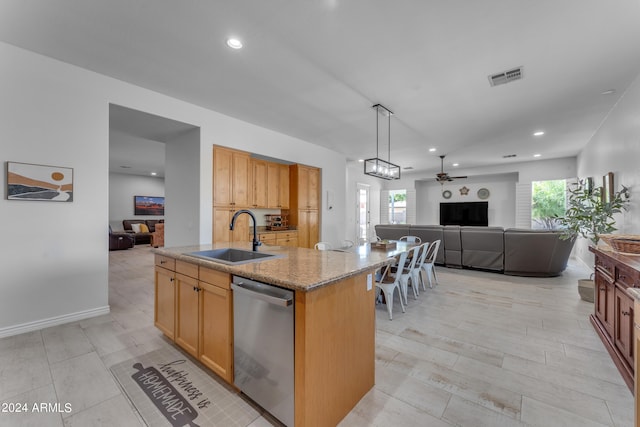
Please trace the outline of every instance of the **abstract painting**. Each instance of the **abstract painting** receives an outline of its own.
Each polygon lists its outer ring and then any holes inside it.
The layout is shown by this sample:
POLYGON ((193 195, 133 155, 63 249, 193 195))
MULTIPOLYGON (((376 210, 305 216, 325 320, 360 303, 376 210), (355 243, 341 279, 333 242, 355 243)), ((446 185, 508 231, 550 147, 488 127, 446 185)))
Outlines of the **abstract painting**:
POLYGON ((46 201, 69 202, 73 202, 73 169, 64 167, 32 164, 13 162, 7 162, 7 199, 12 200, 46 201))

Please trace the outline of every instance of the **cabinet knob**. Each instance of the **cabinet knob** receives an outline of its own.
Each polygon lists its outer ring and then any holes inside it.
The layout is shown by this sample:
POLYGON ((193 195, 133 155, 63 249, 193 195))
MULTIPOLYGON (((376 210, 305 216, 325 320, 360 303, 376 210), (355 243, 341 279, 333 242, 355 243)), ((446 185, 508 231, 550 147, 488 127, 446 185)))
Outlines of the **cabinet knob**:
POLYGON ((622 311, 622 315, 627 316, 631 315, 630 314, 630 312, 628 311, 622 311))
POLYGON ((175 280, 172 276, 169 280, 171 281, 169 282, 173 282, 175 280))
POLYGON ((166 263, 168 261, 164 260, 161 260, 160 263, 161 265, 166 263))
POLYGON ((599 290, 602 291, 606 291, 606 288, 604 287, 600 287, 599 290))

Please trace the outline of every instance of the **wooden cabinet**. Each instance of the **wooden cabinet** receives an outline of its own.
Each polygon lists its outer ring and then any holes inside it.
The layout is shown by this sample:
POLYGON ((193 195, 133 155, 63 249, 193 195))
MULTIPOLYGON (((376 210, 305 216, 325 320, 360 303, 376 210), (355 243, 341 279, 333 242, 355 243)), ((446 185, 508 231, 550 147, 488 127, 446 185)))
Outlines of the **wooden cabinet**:
POLYGON ((614 337, 614 341, 616 346, 620 351, 622 355, 630 366, 633 366, 633 343, 633 315, 634 313, 633 300, 620 286, 616 286, 614 294, 615 302, 614 337))
POLYGON ((627 257, 615 252, 603 251, 596 248, 589 248, 595 255, 595 286, 594 313, 591 317, 591 321, 626 383, 633 392, 634 386, 634 369, 635 342, 633 321, 634 317, 634 299, 629 295, 628 288, 640 288, 640 263, 635 258, 627 257))
POLYGON ((305 248, 313 248, 319 240, 319 212, 316 210, 299 210, 297 217, 298 245, 305 248))
POLYGON ((182 348, 229 383, 233 383, 233 350, 232 295, 230 287, 231 278, 229 274, 182 261, 156 255, 156 269, 155 326, 182 348), (163 261, 163 267, 158 266, 163 261))
POLYGON ((251 204, 251 179, 251 161, 249 153, 230 149, 223 147, 213 146, 213 202, 214 206, 227 206, 241 208, 249 207, 251 204))
POLYGON ((267 207, 274 209, 288 209, 289 207, 290 184, 289 171, 289 165, 270 162, 267 165, 267 207))
POLYGON ((276 245, 276 233, 258 233, 258 238, 263 244, 268 245, 276 245))
POLYGON ((612 280, 606 275, 596 272, 595 279, 594 300, 595 310, 595 314, 602 324, 609 335, 613 337, 614 329, 614 325, 613 321, 614 315, 614 292, 615 286, 612 280))
POLYGON ((320 169, 303 165, 296 164, 291 166, 290 180, 291 192, 291 209, 306 209, 311 209, 318 210, 320 205, 320 169))
POLYGON ((640 424, 640 357, 638 357, 638 352, 640 345, 640 300, 635 300, 634 305, 634 352, 635 358, 634 362, 635 382, 634 392, 635 400, 634 404, 635 408, 634 412, 635 426, 639 426, 640 424))
POLYGON ((319 239, 319 231, 320 217, 319 213, 320 201, 320 169, 302 165, 292 165, 290 168, 290 187, 291 191, 290 200, 290 207, 291 211, 290 218, 290 223, 296 227, 298 231, 298 246, 312 249, 319 239))
POLYGON ((198 279, 180 274, 176 274, 176 285, 177 289, 176 306, 176 327, 175 342, 194 357, 198 358, 198 321, 199 309, 198 311, 199 292, 198 279))
POLYGON ((297 247, 299 244, 298 235, 298 231, 290 231, 286 232, 275 233, 276 240, 275 244, 279 246, 286 246, 297 247))
POLYGON ((154 272, 155 280, 155 284, 154 325, 164 333, 169 339, 174 339, 175 331, 175 286, 174 259, 156 255, 155 260, 156 267, 154 272))
POLYGON ((199 358, 202 363, 231 384, 233 380, 233 335, 232 322, 233 310, 230 286, 230 274, 200 267, 199 294, 199 311, 200 315, 199 324, 199 358))
POLYGON ((252 181, 253 185, 252 192, 252 202, 251 206, 254 208, 266 208, 268 205, 268 193, 271 189, 268 184, 268 166, 270 163, 263 160, 251 159, 252 181))
POLYGON ((213 210, 213 243, 225 243, 244 242, 251 241, 252 237, 250 234, 251 228, 249 215, 243 214, 238 217, 234 226, 234 230, 232 232, 229 228, 233 216, 237 210, 228 208, 214 207, 213 210))

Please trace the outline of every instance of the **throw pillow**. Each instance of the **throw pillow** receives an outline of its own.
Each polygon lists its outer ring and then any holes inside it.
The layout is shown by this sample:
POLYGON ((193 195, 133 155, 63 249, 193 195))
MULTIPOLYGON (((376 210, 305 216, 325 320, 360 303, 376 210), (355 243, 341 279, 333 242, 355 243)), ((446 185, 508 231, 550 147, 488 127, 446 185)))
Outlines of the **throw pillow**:
POLYGON ((131 226, 134 232, 138 233, 141 232, 141 224, 140 224, 134 223, 136 224, 131 224, 131 226))
POLYGON ((149 229, 147 225, 145 224, 140 224, 140 232, 147 233, 149 232, 149 229))

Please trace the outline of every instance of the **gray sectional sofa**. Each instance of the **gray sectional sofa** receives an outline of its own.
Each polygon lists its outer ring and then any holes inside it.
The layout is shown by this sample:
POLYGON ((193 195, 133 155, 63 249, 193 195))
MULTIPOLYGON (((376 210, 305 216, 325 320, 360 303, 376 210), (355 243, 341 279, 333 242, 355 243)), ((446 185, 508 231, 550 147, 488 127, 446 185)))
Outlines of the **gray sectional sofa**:
POLYGON ((382 239, 397 239, 406 235, 414 235, 420 237, 423 242, 428 241, 441 240, 440 248, 435 263, 448 267, 481 269, 512 275, 544 277, 557 276, 565 270, 573 245, 573 240, 561 240, 559 231, 487 227, 392 224, 380 224, 375 226, 377 236, 382 239))

